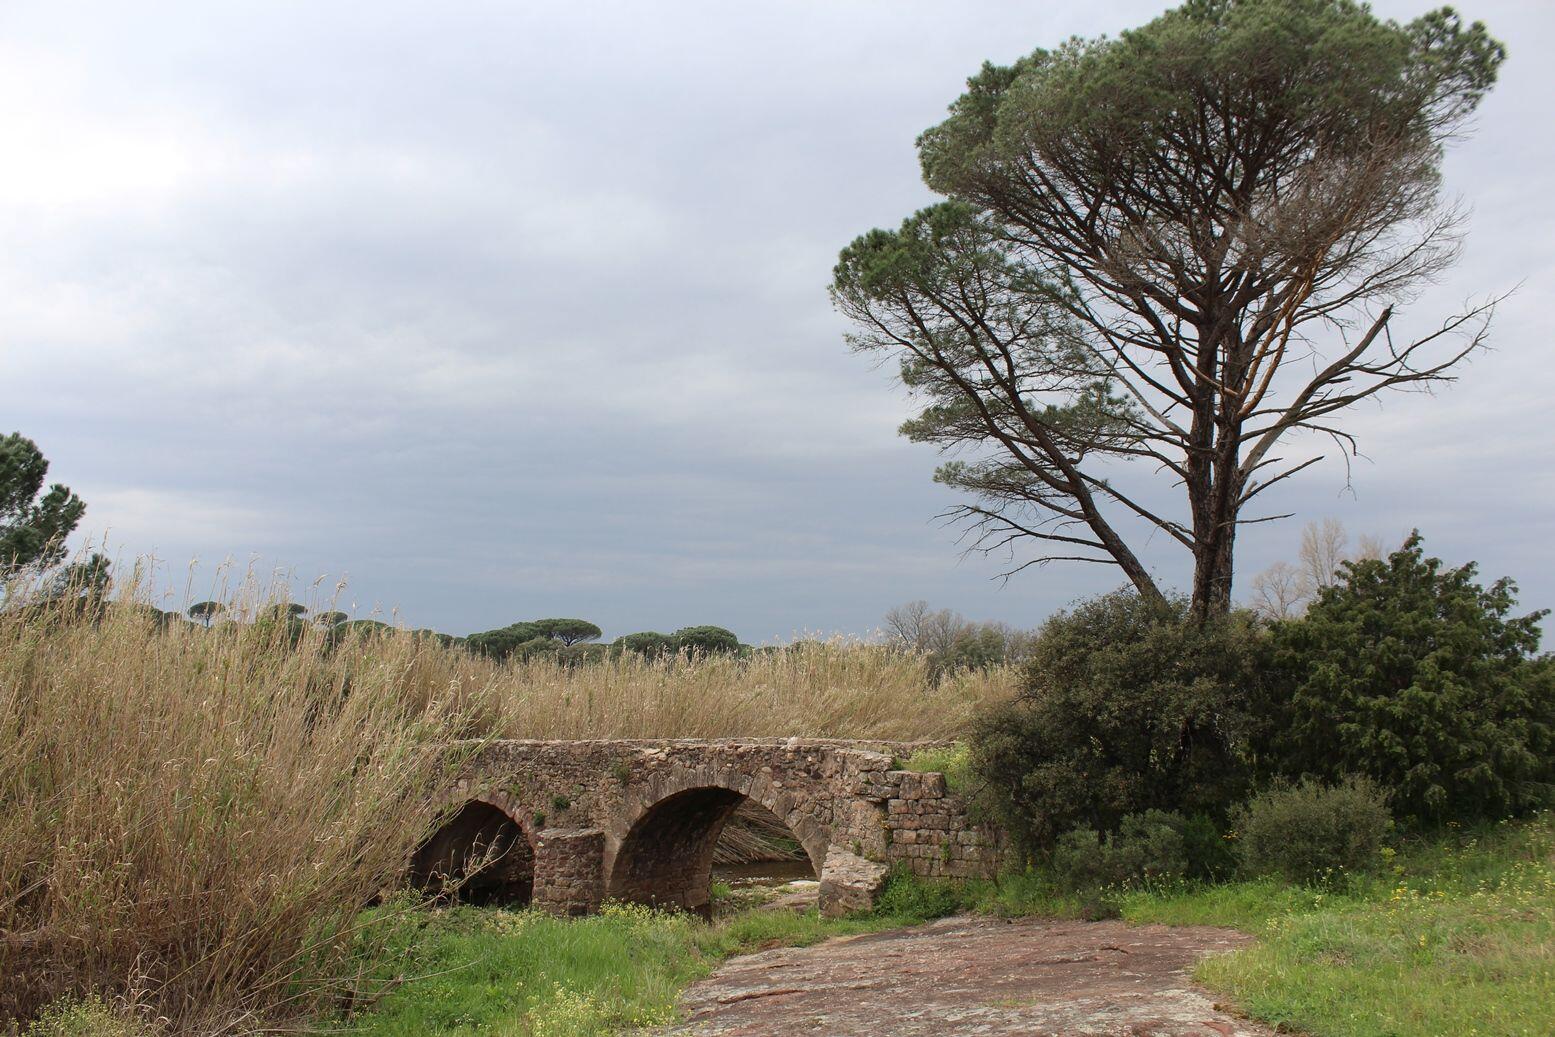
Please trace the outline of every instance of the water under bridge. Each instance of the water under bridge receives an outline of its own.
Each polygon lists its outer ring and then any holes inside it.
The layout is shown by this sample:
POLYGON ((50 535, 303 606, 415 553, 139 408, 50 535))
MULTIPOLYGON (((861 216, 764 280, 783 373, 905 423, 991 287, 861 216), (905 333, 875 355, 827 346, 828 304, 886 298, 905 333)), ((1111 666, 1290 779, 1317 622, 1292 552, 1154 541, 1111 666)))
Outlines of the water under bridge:
POLYGON ((415 855, 411 878, 425 888, 460 880, 466 899, 533 906, 565 916, 591 913, 607 898, 708 913, 714 851, 724 826, 744 804, 754 803, 779 819, 801 846, 820 882, 821 909, 830 915, 869 906, 890 868, 900 866, 925 877, 979 877, 993 874, 999 854, 992 838, 969 823, 964 802, 948 790, 943 774, 901 770, 897 765, 923 743, 798 739, 711 740, 495 741, 477 747, 448 792, 446 822, 415 855))

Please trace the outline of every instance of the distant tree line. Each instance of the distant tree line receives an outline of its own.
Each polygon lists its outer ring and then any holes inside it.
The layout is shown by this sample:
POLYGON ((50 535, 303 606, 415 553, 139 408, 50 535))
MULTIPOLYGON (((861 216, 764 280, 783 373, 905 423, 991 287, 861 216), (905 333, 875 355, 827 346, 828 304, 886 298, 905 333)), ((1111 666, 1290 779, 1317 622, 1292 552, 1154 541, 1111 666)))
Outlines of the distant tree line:
POLYGON ((515 622, 504 627, 473 634, 464 639, 464 645, 474 652, 500 661, 509 659, 522 660, 548 655, 581 662, 598 654, 594 650, 603 647, 584 643, 597 640, 603 633, 598 626, 586 620, 571 618, 550 618, 515 622))
MULTIPOLYGON (((741 643, 735 633, 721 626, 705 625, 680 628, 673 633, 645 631, 625 635, 608 644, 597 643, 602 636, 601 628, 589 620, 558 617, 519 621, 497 628, 459 637, 428 629, 415 629, 408 632, 500 662, 548 658, 567 664, 592 662, 627 654, 653 659, 680 657, 751 654, 755 649, 741 643)), ((310 613, 306 606, 293 602, 277 602, 266 606, 253 616, 254 624, 284 627, 295 644, 309 629, 323 629, 335 640, 358 632, 389 631, 397 628, 377 619, 352 619, 340 610, 310 613)), ((238 619, 223 602, 209 600, 191 604, 186 611, 189 619, 208 629, 222 619, 238 619)), ((160 613, 163 619, 178 618, 176 613, 160 613)))
POLYGON ((598 625, 579 619, 543 619, 517 622, 501 628, 470 635, 463 641, 472 651, 499 660, 553 656, 562 661, 573 662, 591 661, 623 654, 633 654, 648 658, 662 658, 680 655, 731 655, 747 650, 732 631, 718 626, 706 625, 682 628, 670 634, 654 631, 645 631, 624 635, 607 645, 592 643, 603 635, 598 625))

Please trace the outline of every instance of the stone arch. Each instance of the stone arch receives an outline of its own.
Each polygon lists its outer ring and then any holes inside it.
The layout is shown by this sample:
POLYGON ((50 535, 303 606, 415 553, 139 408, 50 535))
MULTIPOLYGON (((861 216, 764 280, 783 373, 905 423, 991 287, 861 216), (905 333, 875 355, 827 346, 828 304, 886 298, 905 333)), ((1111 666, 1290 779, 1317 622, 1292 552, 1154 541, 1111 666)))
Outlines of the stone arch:
POLYGON ((608 866, 607 895, 613 899, 684 910, 705 916, 710 914, 710 885, 714 850, 726 822, 746 799, 756 802, 784 823, 803 847, 816 876, 822 875, 830 834, 804 811, 796 809, 789 795, 772 795, 764 783, 739 775, 712 777, 700 774, 685 774, 653 783, 649 796, 637 800, 628 814, 630 819, 615 839, 608 866))
POLYGON ((535 876, 535 850, 531 834, 502 796, 468 797, 413 854, 409 878, 416 888, 441 896, 452 887, 452 896, 464 903, 484 905, 527 906, 532 900, 535 876))

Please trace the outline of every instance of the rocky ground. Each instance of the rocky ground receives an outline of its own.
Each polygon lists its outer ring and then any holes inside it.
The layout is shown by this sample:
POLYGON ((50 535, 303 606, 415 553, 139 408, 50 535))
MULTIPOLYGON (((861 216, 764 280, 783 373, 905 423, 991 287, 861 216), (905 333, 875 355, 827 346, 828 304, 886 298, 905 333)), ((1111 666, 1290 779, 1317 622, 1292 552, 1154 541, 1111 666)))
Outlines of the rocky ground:
POLYGON ((1077 922, 959 917, 911 929, 834 940, 809 948, 783 948, 730 960, 707 979, 690 988, 682 1001, 689 1021, 660 1033, 726 1037, 786 1037, 800 1035, 1039 1037, 1112 1037, 1260 1037, 1274 1032, 1234 1016, 1192 985, 1189 974, 1199 957, 1242 947, 1251 938, 1226 930, 1202 927, 1128 926, 1120 922, 1077 922))

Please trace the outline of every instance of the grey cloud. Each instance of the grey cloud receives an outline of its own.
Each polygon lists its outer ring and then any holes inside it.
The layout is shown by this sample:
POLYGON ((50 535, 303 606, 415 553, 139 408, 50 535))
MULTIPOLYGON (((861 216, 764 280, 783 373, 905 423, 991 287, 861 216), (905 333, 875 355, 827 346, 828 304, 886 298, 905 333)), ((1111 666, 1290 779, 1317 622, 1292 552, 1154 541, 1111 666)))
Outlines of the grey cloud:
MULTIPOLYGON (((955 499, 929 481, 936 458, 894 436, 907 407, 888 374, 847 353, 824 291, 837 248, 870 225, 891 224, 931 199, 917 179, 912 144, 984 58, 1003 60, 1074 33, 1110 32, 1153 16, 1161 4, 873 3, 511 5, 507 3, 357 4, 7 4, 0 26, 0 131, 19 148, 0 176, 0 364, 12 424, 34 437, 126 553, 157 549, 174 579, 190 556, 287 566, 301 587, 320 573, 349 573, 351 600, 399 608, 407 621, 462 633, 537 613, 586 614, 612 631, 719 621, 756 640, 812 629, 869 630, 888 606, 918 596, 980 616, 1031 624, 1075 596, 1118 584, 1115 572, 1052 567, 997 585, 998 561, 959 557, 954 534, 933 521, 955 499)), ((1505 81, 1487 105, 1479 134, 1449 164, 1450 184, 1478 207, 1464 264, 1417 305, 1420 314, 1445 312, 1470 293, 1528 281, 1504 311, 1493 352, 1437 401, 1401 398, 1358 418, 1368 454, 1345 494, 1343 465, 1331 462, 1274 504, 1395 536, 1419 522, 1435 550, 1521 576, 1530 604, 1555 602, 1545 537, 1552 501, 1544 407, 1555 378, 1537 359, 1555 216, 1540 186, 1555 146, 1530 131, 1553 77, 1533 55, 1555 42, 1555 16, 1504 0, 1468 11, 1514 43, 1505 81)), ((1291 523, 1245 537, 1247 572, 1293 549, 1297 528, 1291 523)), ((1179 580, 1181 561, 1157 542, 1148 554, 1179 580)))

